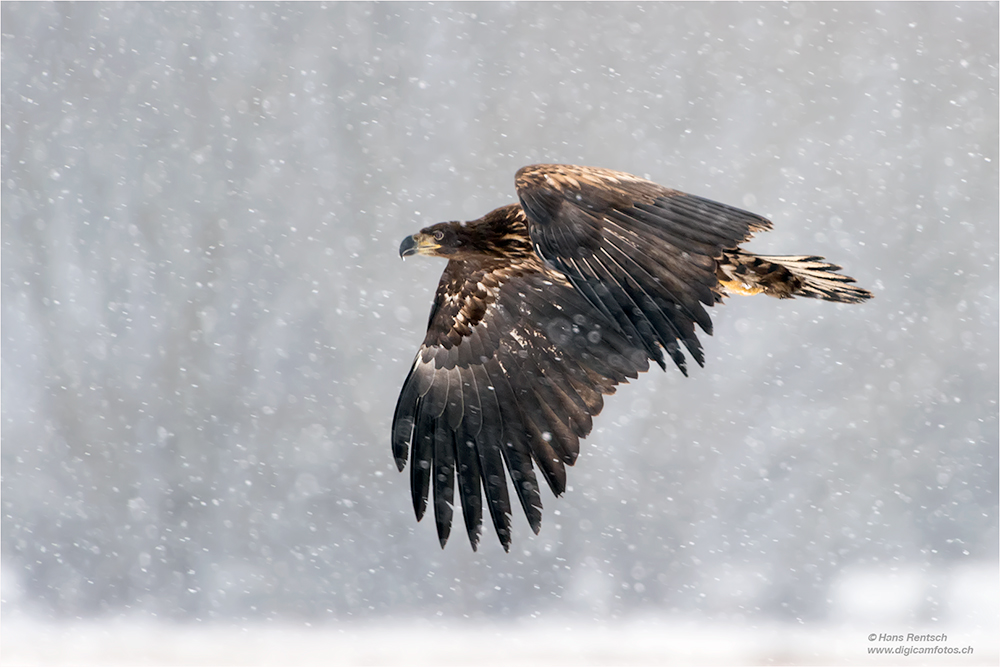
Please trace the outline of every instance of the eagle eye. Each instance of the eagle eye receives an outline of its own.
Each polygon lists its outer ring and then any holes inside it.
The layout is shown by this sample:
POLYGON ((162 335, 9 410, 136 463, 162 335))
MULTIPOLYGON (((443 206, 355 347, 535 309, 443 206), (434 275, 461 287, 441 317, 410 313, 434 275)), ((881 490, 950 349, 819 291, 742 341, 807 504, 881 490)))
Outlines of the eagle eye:
POLYGON ((435 231, 433 235, 435 239, 435 240, 440 241, 442 240, 444 236, 443 232, 439 230, 440 231, 435 231))

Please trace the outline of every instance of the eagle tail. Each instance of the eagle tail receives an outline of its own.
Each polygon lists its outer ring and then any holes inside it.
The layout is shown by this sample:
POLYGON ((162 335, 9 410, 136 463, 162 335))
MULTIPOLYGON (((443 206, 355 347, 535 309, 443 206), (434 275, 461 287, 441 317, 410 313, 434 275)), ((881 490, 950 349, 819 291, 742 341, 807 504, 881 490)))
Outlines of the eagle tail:
POLYGON ((749 295, 761 293, 778 298, 807 297, 842 303, 859 303, 873 297, 872 292, 850 284, 855 282, 853 278, 837 272, 841 267, 827 262, 820 256, 770 256, 756 255, 740 250, 726 250, 718 264, 717 275, 721 285, 730 293, 749 295))

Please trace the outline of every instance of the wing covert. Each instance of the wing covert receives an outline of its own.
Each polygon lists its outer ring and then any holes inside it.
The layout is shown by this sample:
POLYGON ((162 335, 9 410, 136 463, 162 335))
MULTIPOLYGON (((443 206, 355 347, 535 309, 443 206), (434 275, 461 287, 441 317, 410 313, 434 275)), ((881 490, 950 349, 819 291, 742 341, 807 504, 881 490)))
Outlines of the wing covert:
POLYGON ((724 249, 734 248, 755 232, 770 229, 771 223, 760 216, 729 206, 667 188, 629 174, 604 169, 563 165, 534 165, 518 170, 515 182, 535 252, 564 274, 594 306, 617 324, 629 342, 644 349, 648 356, 664 367, 663 349, 686 375, 685 356, 679 344, 702 366, 704 357, 694 325, 711 335, 712 323, 704 306, 711 306, 720 298, 715 266, 724 249))

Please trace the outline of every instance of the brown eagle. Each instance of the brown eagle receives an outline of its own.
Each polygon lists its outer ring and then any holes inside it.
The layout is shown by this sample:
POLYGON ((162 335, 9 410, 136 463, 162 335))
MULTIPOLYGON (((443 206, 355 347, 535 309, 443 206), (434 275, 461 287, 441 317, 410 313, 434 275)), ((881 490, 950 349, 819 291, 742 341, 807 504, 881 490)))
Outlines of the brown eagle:
POLYGON ((597 168, 565 165, 532 165, 519 170, 514 181, 520 203, 503 206, 474 221, 437 223, 403 239, 399 255, 424 254, 448 259, 431 310, 426 337, 403 384, 393 418, 391 449, 401 472, 409 456, 413 506, 418 520, 424 515, 432 488, 437 534, 443 548, 451 529, 456 476, 466 531, 475 550, 481 533, 483 495, 501 544, 508 551, 511 539, 511 505, 507 476, 534 532, 539 532, 542 506, 536 466, 557 497, 566 489, 566 466, 573 464, 603 405, 603 396, 649 368, 649 359, 666 369, 665 354, 686 375, 685 350, 701 366, 705 359, 694 326, 711 335, 713 325, 705 308, 720 302, 725 294, 765 294, 779 298, 801 296, 846 303, 866 301, 873 295, 818 256, 759 256, 738 248, 755 233, 771 229, 771 221, 752 213, 670 189, 626 173, 597 168))

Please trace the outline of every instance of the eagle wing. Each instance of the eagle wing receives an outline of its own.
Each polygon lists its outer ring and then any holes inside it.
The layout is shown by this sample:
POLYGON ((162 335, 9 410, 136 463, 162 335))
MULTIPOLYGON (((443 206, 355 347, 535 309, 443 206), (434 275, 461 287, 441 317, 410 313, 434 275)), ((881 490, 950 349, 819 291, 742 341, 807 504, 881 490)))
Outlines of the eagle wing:
POLYGON ((579 451, 579 440, 591 432, 592 419, 603 407, 603 394, 613 393, 616 385, 648 369, 647 353, 624 336, 618 326, 580 294, 564 276, 533 257, 484 263, 450 261, 442 276, 431 313, 427 334, 405 381, 395 411, 392 430, 393 453, 400 472, 404 469, 409 451, 412 499, 418 520, 424 515, 431 491, 439 540, 443 547, 451 530, 456 475, 466 531, 475 550, 482 522, 482 491, 501 544, 509 550, 511 506, 504 469, 508 471, 531 528, 538 533, 541 519, 539 488, 532 462, 538 466, 555 495, 560 495, 566 487, 565 465, 574 463, 579 451))
POLYGON ((665 367, 661 346, 686 375, 685 357, 678 340, 701 366, 705 359, 693 325, 711 335, 713 325, 704 307, 721 299, 715 265, 725 249, 732 249, 756 232, 772 228, 770 221, 757 215, 703 198, 672 190, 629 174, 597 168, 562 165, 533 165, 518 170, 515 183, 535 250, 547 263, 563 273, 594 307, 617 324, 629 342, 642 349, 661 366, 665 367))

